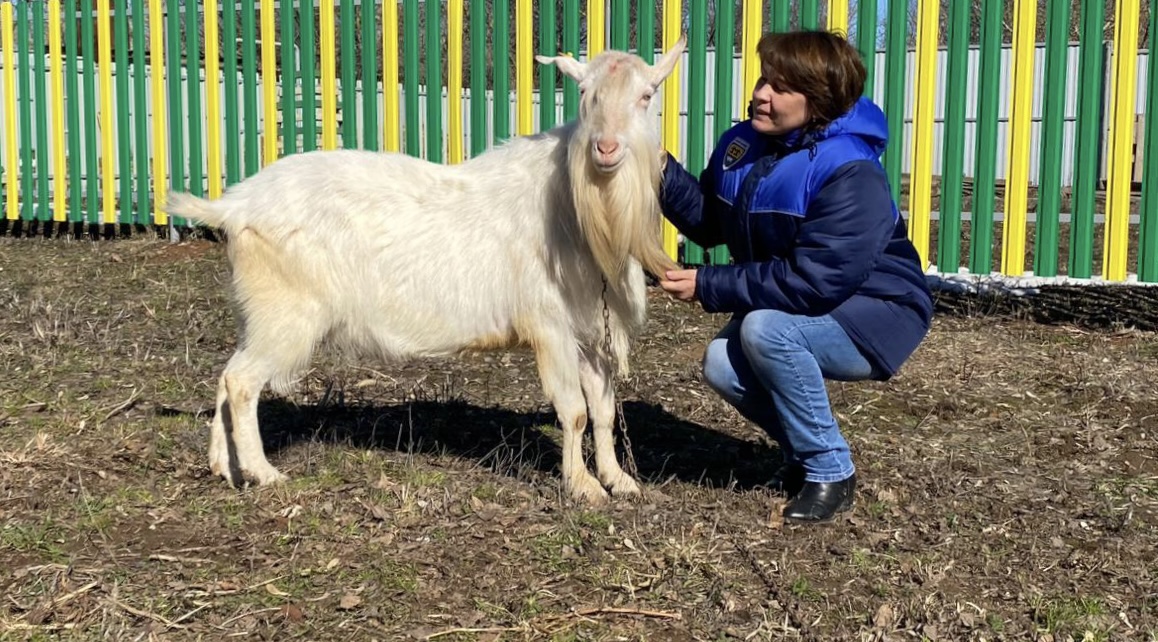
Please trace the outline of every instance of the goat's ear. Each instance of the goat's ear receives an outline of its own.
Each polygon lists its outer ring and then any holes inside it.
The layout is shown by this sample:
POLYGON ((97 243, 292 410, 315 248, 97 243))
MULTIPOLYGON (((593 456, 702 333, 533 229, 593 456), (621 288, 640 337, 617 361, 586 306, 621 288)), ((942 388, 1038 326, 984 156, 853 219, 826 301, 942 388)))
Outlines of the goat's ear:
POLYGON ((581 62, 575 58, 567 55, 561 56, 552 56, 536 55, 535 58, 540 64, 548 65, 553 64, 562 72, 577 82, 582 81, 586 74, 587 67, 586 63, 581 62))
POLYGON ((653 86, 657 87, 670 75, 681 58, 686 48, 687 40, 686 34, 683 34, 671 49, 663 54, 657 62, 652 66, 651 77, 651 82, 653 86))

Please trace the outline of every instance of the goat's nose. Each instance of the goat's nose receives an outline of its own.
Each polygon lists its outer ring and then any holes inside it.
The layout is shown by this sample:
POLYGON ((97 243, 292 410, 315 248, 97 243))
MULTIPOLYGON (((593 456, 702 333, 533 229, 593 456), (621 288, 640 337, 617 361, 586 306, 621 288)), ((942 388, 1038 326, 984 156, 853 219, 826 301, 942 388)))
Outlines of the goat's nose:
POLYGON ((599 139, 596 144, 596 148, 599 153, 603 155, 612 155, 619 147, 619 142, 613 139, 599 139))

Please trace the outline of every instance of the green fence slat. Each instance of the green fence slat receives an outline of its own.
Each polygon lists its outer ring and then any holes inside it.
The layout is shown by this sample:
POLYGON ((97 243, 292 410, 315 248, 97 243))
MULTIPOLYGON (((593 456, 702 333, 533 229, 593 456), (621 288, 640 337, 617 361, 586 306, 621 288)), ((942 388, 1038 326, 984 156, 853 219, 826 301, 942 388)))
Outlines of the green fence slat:
POLYGON ((688 115, 687 138, 687 167, 690 172, 698 175, 705 165, 707 117, 706 67, 707 63, 707 32, 708 16, 706 3, 696 2, 690 6, 688 43, 688 92, 687 105, 688 115))
MULTIPOLYGON (((81 46, 83 57, 86 62, 83 68, 83 82, 84 102, 83 119, 85 132, 99 132, 96 117, 98 106, 98 95, 96 87, 96 61, 93 12, 94 0, 81 0, 80 4, 82 15, 91 17, 81 21, 81 46)), ((100 196, 100 169, 98 163, 98 136, 90 135, 84 138, 85 211, 88 215, 81 218, 92 224, 99 224, 100 196)), ((21 103, 21 123, 25 122, 23 114, 28 105, 21 103)), ((27 6, 25 2, 17 5, 18 12, 20 7, 27 6)), ((21 90, 21 96, 27 95, 26 90, 21 90)))
POLYGON ((1148 72, 1143 140, 1137 143, 1143 155, 1143 177, 1140 210, 1140 239, 1138 277, 1141 282, 1158 282, 1158 44, 1158 11, 1152 2, 1150 7, 1148 72))
MULTIPOLYGON (((119 178, 119 224, 131 224, 134 218, 133 159, 130 81, 130 57, 128 31, 128 0, 116 0, 113 24, 115 51, 115 68, 116 74, 115 85, 119 178)), ((188 12, 195 15, 197 11, 188 12)))
MULTIPOLYGON (((774 32, 785 32, 790 29, 791 21, 791 0, 771 0, 772 5, 769 13, 770 19, 769 29, 774 32)), ((733 7, 733 2, 728 4, 733 7)))
POLYGON ((302 131, 302 151, 310 151, 317 149, 318 145, 317 112, 317 55, 315 28, 315 0, 301 0, 300 10, 301 40, 300 62, 301 68, 301 109, 302 131))
MULTIPOLYGON (((713 107, 714 113, 714 141, 718 141, 721 135, 732 126, 734 76, 733 71, 733 59, 735 48, 735 3, 728 2, 724 11, 717 11, 715 42, 716 47, 715 92, 713 107)), ((710 251, 711 264, 721 265, 729 263, 729 254, 725 245, 719 245, 710 251)))
MULTIPOLYGON (((294 55, 295 47, 286 45, 280 46, 281 100, 282 121, 281 130, 284 156, 297 153, 297 122, 298 118, 296 93, 297 83, 297 61, 294 55)), ((280 8, 280 43, 292 43, 296 41, 295 30, 295 13, 292 6, 280 8)))
POLYGON ((611 0, 609 17, 611 22, 610 35, 610 48, 626 52, 629 48, 630 25, 631 13, 630 8, 631 0, 611 0))
MULTIPOLYGON (((68 220, 75 223, 83 220, 82 162, 83 156, 80 121, 81 107, 81 98, 79 86, 77 20, 67 18, 64 22, 65 68, 65 76, 67 103, 66 121, 68 132, 68 170, 70 179, 69 190, 68 220)), ((75 16, 77 12, 77 0, 65 0, 64 7, 65 16, 75 16)))
POLYGON ((221 54, 223 59, 222 72, 224 81, 223 100, 223 110, 225 149, 224 166, 227 186, 239 182, 242 173, 240 143, 241 133, 237 82, 238 76, 236 35, 237 31, 237 16, 235 0, 225 0, 221 4, 221 27, 222 41, 221 54))
POLYGON ((903 155, 906 148, 903 133, 906 105, 906 88, 908 81, 906 70, 908 11, 908 0, 889 0, 887 28, 886 60, 885 99, 884 110, 887 116, 890 139, 883 160, 894 200, 900 201, 903 166, 903 155))
MULTIPOLYGON (((1103 98, 1100 91, 1079 91, 1076 130, 1072 210, 1070 232, 1068 276, 1078 278, 1088 278, 1092 276, 1095 214, 1095 198, 1101 163, 1101 146, 1103 138, 1103 98)), ((1081 24, 1078 87, 1102 88, 1105 84, 1104 67, 1104 24, 1105 0, 1081 0, 1081 24)))
MULTIPOLYGON (((180 36, 181 32, 180 9, 174 4, 166 4, 166 28, 168 91, 170 166, 170 186, 173 191, 186 191, 185 170, 184 119, 182 94, 181 43, 180 36)), ((172 217, 169 222, 173 226, 180 227, 186 225, 181 217, 172 217)))
MULTIPOLYGON (((808 30, 816 29, 819 23, 819 5, 818 0, 802 0, 801 5, 799 18, 800 24, 800 28, 808 30)), ((782 2, 784 5, 788 2, 782 2)))
MULTIPOLYGON (((341 109, 340 113, 341 119, 342 144, 344 148, 355 148, 359 145, 357 140, 356 61, 357 34, 354 13, 354 0, 341 0, 339 5, 340 37, 339 49, 341 73, 341 109)), ((427 4, 437 5, 437 2, 427 4)))
POLYGON ((48 118, 49 108, 47 100, 46 63, 45 59, 46 11, 46 2, 31 2, 33 9, 33 26, 32 33, 33 41, 35 102, 38 107, 35 111, 36 168, 36 182, 35 217, 41 221, 51 221, 51 214, 49 184, 49 173, 51 169, 48 139, 48 118))
POLYGON ((1047 5, 1046 52, 1043 117, 1041 133, 1041 152, 1039 184, 1039 199, 1035 223, 1034 271, 1037 276, 1052 277, 1058 274, 1059 233, 1061 202, 1061 163, 1063 151, 1065 97, 1067 84, 1066 73, 1070 10, 1069 4, 1054 1, 1047 5))
POLYGON ((877 0, 858 0, 857 7, 857 32, 856 45, 861 54, 866 67, 866 75, 864 91, 864 95, 872 99, 875 94, 876 64, 878 24, 878 7, 877 0))
MULTIPOLYGON (((707 2, 693 2, 690 7, 688 67, 688 98, 687 153, 686 166, 689 172, 698 175, 704 167, 705 141, 707 122, 706 73, 707 17, 707 2)), ((685 240, 683 263, 690 265, 698 265, 703 264, 704 255, 703 248, 689 240, 685 240)))
POLYGON ((242 32, 240 45, 242 54, 243 126, 244 147, 243 152, 245 176, 254 175, 260 168, 260 157, 258 103, 258 87, 256 67, 256 45, 255 0, 241 0, 241 24, 242 32))
POLYGON ((378 113, 380 104, 378 88, 378 54, 380 43, 377 28, 376 12, 377 2, 365 0, 360 5, 362 28, 362 75, 361 86, 363 98, 362 148, 370 150, 378 150, 381 137, 378 113))
POLYGON ((735 30, 735 3, 727 3, 726 10, 717 11, 715 35, 715 92, 713 105, 714 115, 713 134, 715 141, 732 126, 734 77, 735 30))
POLYGON ((1000 57, 1003 25, 1003 0, 982 0, 982 12, 980 30, 980 68, 977 74, 978 86, 977 126, 973 197, 970 227, 970 272, 987 276, 992 270, 992 249, 995 203, 996 165, 998 154, 997 142, 1000 90, 1002 81, 1000 57))
POLYGON ((34 131, 31 108, 31 72, 29 65, 32 52, 28 50, 30 2, 14 3, 13 9, 16 15, 16 37, 15 48, 18 94, 18 101, 20 164, 19 182, 20 186, 20 215, 23 220, 31 220, 33 216, 34 199, 33 192, 35 176, 33 150, 34 131))
POLYGON ((505 0, 501 0, 493 4, 494 16, 493 72, 494 76, 493 139, 496 143, 506 140, 510 135, 510 35, 510 12, 509 3, 505 0))
POLYGON ((946 71, 945 122, 942 157, 943 163, 940 214, 937 233, 938 241, 937 257, 939 270, 944 273, 956 273, 959 267, 962 208, 963 169, 965 153, 965 135, 969 37, 970 33, 969 4, 965 2, 951 3, 948 19, 948 66, 946 71))
POLYGON ((420 61, 419 56, 419 0, 403 0, 403 52, 404 66, 402 71, 403 77, 405 108, 405 150, 407 154, 417 157, 422 156, 419 123, 419 98, 418 94, 420 61))
MULTIPOLYGON (((577 58, 580 58, 580 5, 579 0, 564 0, 563 9, 563 28, 562 41, 563 51, 577 58)), ((564 121, 573 121, 578 115, 578 89, 576 83, 568 79, 563 82, 563 113, 564 121)))
POLYGON ((442 105, 442 67, 441 10, 441 2, 426 0, 426 23, 425 45, 426 79, 426 103, 427 159, 440 164, 443 160, 442 105))
POLYGON ((639 55, 647 64, 654 64, 656 44, 656 3, 643 0, 639 0, 637 7, 639 55))
MULTIPOLYGON (((556 115, 557 107, 556 95, 557 87, 557 68, 553 65, 539 65, 540 79, 540 119, 539 130, 544 131, 554 127, 557 119, 556 115)), ((557 54, 556 4, 553 0, 540 4, 540 34, 538 50, 544 55, 553 56, 557 54)))
POLYGON ((189 179, 190 193, 200 196, 205 195, 205 171, 204 162, 205 152, 202 134, 201 82, 202 70, 202 58, 200 50, 200 8, 194 9, 186 4, 186 51, 189 147, 188 151, 189 165, 189 179))
POLYGON ((481 154, 487 149, 486 119, 486 71, 487 45, 486 41, 487 23, 485 10, 486 4, 485 0, 471 0, 470 5, 470 108, 470 152, 472 157, 481 154))
POLYGON ((147 10, 144 2, 136 2, 132 10, 133 70, 134 140, 135 144, 134 160, 136 181, 136 201, 137 205, 135 222, 140 225, 148 225, 152 223, 152 208, 150 184, 150 160, 148 130, 148 105, 146 24, 145 19, 147 10))

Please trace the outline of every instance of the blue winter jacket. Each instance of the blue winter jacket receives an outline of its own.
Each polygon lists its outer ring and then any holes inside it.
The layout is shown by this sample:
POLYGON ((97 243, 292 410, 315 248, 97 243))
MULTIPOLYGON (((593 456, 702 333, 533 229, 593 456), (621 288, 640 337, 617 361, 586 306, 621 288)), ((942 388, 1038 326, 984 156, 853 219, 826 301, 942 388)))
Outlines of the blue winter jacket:
POLYGON ((747 120, 725 132, 698 180, 669 156, 660 187, 663 214, 690 240, 706 248, 726 243, 735 264, 701 267, 697 274, 696 291, 705 311, 742 313, 757 309, 775 309, 794 314, 816 316, 831 314, 875 367, 879 379, 891 378, 924 338, 930 325, 933 305, 917 251, 908 239, 905 222, 892 199, 887 178, 879 159, 887 144, 887 122, 880 108, 863 98, 851 110, 818 132, 771 137, 755 131, 747 120))

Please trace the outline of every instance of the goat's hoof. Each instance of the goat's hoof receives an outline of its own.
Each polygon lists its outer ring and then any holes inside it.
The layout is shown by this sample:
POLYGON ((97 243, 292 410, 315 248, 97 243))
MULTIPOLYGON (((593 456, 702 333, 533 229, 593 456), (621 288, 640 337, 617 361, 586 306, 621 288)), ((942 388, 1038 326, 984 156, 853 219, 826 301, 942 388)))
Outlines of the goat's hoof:
POLYGON ((593 476, 587 476, 577 479, 569 484, 569 491, 572 498, 580 502, 592 505, 606 504, 609 500, 609 495, 599 482, 593 476))
POLYGON ((231 488, 237 488, 239 484, 240 480, 235 477, 227 460, 223 463, 215 459, 211 459, 209 467, 211 474, 225 480, 231 488))
POLYGON ((622 474, 617 480, 609 484, 612 495, 618 498, 637 497, 641 495, 642 491, 636 480, 626 474, 622 474))
POLYGON ((267 464, 265 466, 242 470, 242 478, 249 484, 257 486, 264 486, 282 483, 288 480, 288 477, 271 465, 267 464))
POLYGON ((217 447, 211 445, 208 455, 210 471, 213 475, 223 477, 232 482, 230 478, 230 461, 228 451, 225 447, 217 447))

